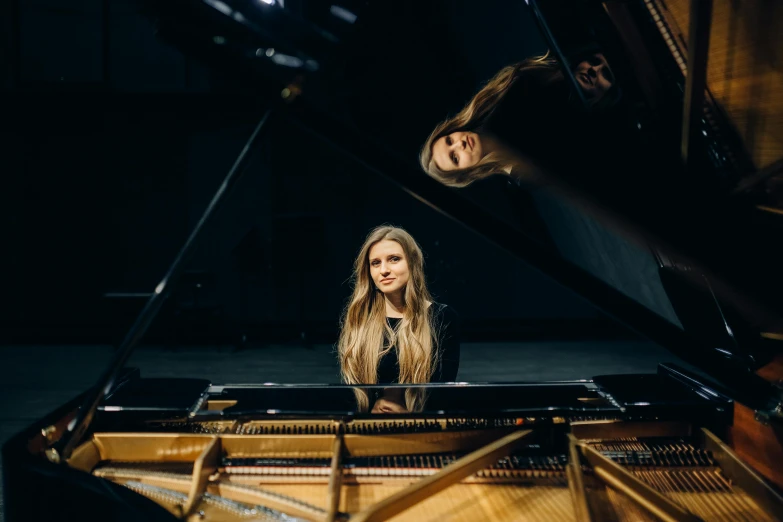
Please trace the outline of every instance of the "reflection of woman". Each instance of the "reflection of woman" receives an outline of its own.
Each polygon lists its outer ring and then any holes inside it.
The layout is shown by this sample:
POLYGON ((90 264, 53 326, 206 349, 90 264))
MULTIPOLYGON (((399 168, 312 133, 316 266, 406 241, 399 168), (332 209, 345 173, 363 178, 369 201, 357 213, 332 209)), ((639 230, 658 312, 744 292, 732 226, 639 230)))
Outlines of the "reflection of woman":
MULTIPOLYGON (((544 57, 527 60, 501 70, 483 87, 457 115, 439 124, 425 142, 420 155, 421 167, 432 177, 449 186, 461 187, 494 174, 512 174, 525 176, 524 168, 505 155, 496 136, 520 135, 520 129, 526 128, 530 134, 523 139, 528 143, 534 143, 537 138, 544 141, 553 137, 542 135, 548 124, 551 130, 556 128, 552 123, 557 117, 556 113, 566 108, 573 111, 569 106, 569 91, 557 61, 544 57)), ((584 59, 578 60, 572 71, 593 112, 615 105, 620 95, 613 73, 602 53, 593 52, 584 54, 584 59)))
MULTIPOLYGON (((355 261, 352 297, 343 317, 338 345, 342 379, 349 384, 454 382, 458 370, 460 349, 457 316, 451 307, 433 302, 425 282, 422 251, 413 238, 404 229, 388 226, 379 226, 369 233, 355 261)), ((356 388, 359 411, 388 412, 418 411, 423 407, 423 397, 412 389, 387 388, 381 396, 370 397, 366 391, 356 388)))

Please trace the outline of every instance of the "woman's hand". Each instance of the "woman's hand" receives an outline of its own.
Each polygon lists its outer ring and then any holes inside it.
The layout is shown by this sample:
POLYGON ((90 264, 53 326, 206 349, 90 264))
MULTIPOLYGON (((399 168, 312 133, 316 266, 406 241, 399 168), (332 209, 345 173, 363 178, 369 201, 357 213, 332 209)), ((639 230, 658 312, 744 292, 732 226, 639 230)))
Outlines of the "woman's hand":
POLYGON ((393 413, 408 413, 409 411, 405 406, 398 403, 392 400, 383 397, 376 400, 372 410, 372 414, 393 413))

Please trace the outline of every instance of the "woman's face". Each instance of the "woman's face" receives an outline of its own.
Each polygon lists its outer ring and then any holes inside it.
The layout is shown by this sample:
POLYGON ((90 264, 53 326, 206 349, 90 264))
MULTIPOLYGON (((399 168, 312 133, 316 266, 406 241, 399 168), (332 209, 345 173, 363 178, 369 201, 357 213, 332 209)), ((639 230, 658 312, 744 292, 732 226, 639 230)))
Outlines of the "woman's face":
POLYGON ((575 77, 586 97, 590 101, 595 102, 601 99, 609 90, 612 86, 615 80, 614 76, 604 56, 599 52, 589 58, 578 63, 574 70, 575 77))
POLYGON ((448 171, 467 168, 476 165, 484 155, 480 136, 474 132, 464 132, 458 131, 441 137, 435 141, 432 147, 432 156, 437 167, 442 171, 448 171))
POLYGON ((407 261, 402 246, 394 240, 384 239, 374 244, 370 249, 369 254, 370 274, 377 288, 386 295, 403 291, 410 277, 407 261))

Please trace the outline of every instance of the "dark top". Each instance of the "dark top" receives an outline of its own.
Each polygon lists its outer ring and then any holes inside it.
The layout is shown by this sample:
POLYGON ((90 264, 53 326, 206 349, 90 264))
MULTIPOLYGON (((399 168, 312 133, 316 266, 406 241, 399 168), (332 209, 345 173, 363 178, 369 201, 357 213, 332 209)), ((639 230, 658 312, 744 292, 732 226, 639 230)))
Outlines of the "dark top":
POLYGON ((548 163, 552 160, 561 160, 573 141, 581 142, 583 137, 590 134, 591 127, 582 125, 586 116, 569 93, 569 89, 562 77, 554 76, 558 71, 550 68, 536 68, 519 72, 513 83, 483 126, 483 130, 497 137, 520 152, 539 162, 548 163))
POLYGON ((672 192, 671 184, 681 178, 674 173, 662 150, 639 133, 635 114, 623 99, 614 106, 586 110, 579 106, 564 79, 550 80, 551 71, 531 70, 519 72, 519 76, 481 128, 536 163, 548 174, 555 176, 533 182, 548 184, 559 178, 578 191, 594 195, 600 205, 610 201, 618 210, 628 209, 635 212, 639 201, 663 197, 672 192))
MULTIPOLYGON (((459 365, 460 351, 460 342, 459 319, 457 314, 452 307, 442 304, 433 303, 431 307, 435 312, 434 323, 439 332, 438 363, 431 378, 431 382, 452 382, 456 380, 459 365)), ((399 379, 399 364, 397 348, 393 347, 380 360, 378 370, 378 384, 397 383, 399 379)), ((396 329, 402 319, 398 318, 386 318, 392 329, 396 329)))

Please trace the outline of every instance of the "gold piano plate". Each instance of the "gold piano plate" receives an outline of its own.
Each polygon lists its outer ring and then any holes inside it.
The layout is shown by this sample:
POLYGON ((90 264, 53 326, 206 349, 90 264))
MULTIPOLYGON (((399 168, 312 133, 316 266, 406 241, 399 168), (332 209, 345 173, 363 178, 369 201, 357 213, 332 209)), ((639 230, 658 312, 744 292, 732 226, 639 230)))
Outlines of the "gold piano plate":
MULTIPOLYGON (((570 445, 559 455, 555 449, 542 449, 540 442, 566 436, 559 425, 535 426, 509 425, 487 429, 346 435, 346 425, 338 421, 278 421, 265 427, 285 434, 207 434, 96 433, 73 453, 69 466, 125 486, 157 502, 182 520, 725 520, 734 516, 749 520, 775 520, 775 513, 783 512, 783 500, 710 432, 683 422, 574 421, 568 426, 570 445), (316 423, 320 428, 334 428, 334 434, 289 434, 289 432, 311 432, 316 423)), ((404 419, 422 431, 425 420, 404 419)), ((544 444, 544 448, 565 448, 565 444, 544 444)), ((266 420, 246 424, 259 429, 266 420)))

